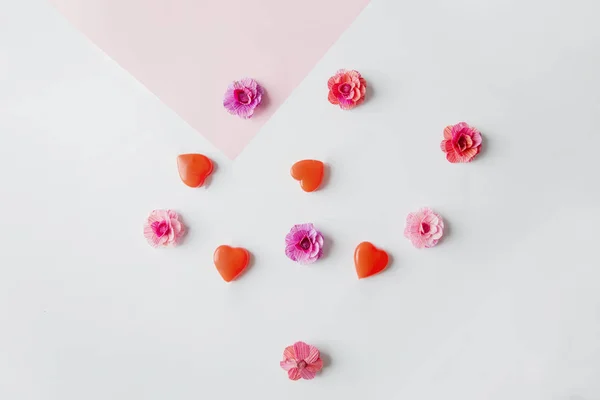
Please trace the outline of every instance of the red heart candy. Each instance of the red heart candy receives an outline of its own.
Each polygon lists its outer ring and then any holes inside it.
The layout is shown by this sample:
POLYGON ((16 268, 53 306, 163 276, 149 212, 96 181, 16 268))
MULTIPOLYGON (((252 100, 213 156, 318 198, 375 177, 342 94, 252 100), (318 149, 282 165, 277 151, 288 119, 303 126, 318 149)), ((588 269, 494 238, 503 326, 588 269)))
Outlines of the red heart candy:
POLYGON ((304 191, 309 192, 315 191, 321 184, 324 176, 324 163, 317 160, 302 160, 295 163, 292 167, 290 172, 292 177, 300 182, 301 187, 304 191))
POLYGON ((250 259, 250 254, 245 248, 234 248, 226 245, 222 245, 215 250, 213 258, 216 268, 219 273, 226 282, 229 282, 235 279, 245 270, 249 263, 250 259))
POLYGON ((213 171, 213 163, 209 158, 201 154, 182 154, 177 157, 177 162, 179 174, 182 181, 188 186, 194 188, 202 186, 206 179, 213 171))
POLYGON ((359 279, 366 278, 376 274, 385 269, 389 260, 388 254, 384 251, 377 248, 370 242, 362 242, 356 247, 354 255, 354 260, 357 274, 359 279))

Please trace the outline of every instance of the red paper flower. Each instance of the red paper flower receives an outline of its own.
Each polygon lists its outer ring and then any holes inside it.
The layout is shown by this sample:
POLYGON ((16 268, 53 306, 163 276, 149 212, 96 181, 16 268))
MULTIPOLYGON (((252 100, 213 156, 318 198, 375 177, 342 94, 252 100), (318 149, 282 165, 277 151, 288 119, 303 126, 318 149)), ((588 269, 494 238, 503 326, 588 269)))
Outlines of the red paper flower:
POLYGON ((358 71, 353 70, 349 71, 343 69, 338 71, 335 75, 328 80, 329 93, 328 98, 329 102, 335 105, 339 105, 343 110, 351 109, 360 104, 364 101, 366 90, 366 81, 362 77, 358 71))
POLYGON ((444 139, 441 143, 441 148, 446 154, 447 160, 452 163, 460 163, 471 162, 480 151, 482 140, 480 132, 463 121, 455 125, 447 126, 444 130, 444 139))

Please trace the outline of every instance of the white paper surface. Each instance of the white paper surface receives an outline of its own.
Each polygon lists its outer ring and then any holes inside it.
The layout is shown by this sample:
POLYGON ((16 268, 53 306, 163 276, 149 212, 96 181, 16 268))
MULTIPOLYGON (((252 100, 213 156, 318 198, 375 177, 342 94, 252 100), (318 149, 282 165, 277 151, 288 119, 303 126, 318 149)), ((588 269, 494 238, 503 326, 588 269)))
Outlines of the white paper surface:
POLYGON ((57 400, 208 399, 321 399, 594 400, 600 398, 600 261, 598 256, 600 141, 600 30, 597 1, 473 0, 405 2, 374 0, 233 164, 82 36, 43 0, 0 2, 0 204, 0 398, 57 400), (180 212, 190 230, 183 247, 156 252, 146 244, 141 231, 144 219, 152 208, 172 208, 180 212), (472 165, 450 165, 439 148, 444 126, 463 120, 481 129, 485 149, 472 165), (318 346, 328 358, 325 371, 312 382, 290 382, 278 365, 284 347, 299 339, 318 346), (418 251, 403 237, 404 217, 424 205, 441 212, 449 226, 447 238, 436 248, 418 251), (297 265, 284 256, 284 237, 293 223, 312 222, 326 235, 325 258, 308 268, 297 265), (349 113, 327 103, 326 80, 339 68, 358 69, 370 83, 369 101, 349 113), (212 252, 221 243, 247 247, 254 256, 253 266, 239 281, 225 285, 211 263, 212 252), (178 181, 176 155, 197 150, 213 158, 218 166, 208 189, 190 189, 178 181), (382 275, 358 282, 352 261, 354 246, 366 239, 389 251, 394 264, 382 275), (332 173, 322 191, 306 195, 289 175, 290 165, 302 158, 317 158, 330 164, 332 173))

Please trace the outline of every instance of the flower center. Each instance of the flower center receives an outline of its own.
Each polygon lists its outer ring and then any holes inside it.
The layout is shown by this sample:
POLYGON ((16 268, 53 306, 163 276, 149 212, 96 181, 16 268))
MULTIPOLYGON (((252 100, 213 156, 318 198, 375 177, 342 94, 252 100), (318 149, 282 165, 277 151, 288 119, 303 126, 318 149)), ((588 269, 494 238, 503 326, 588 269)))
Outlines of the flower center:
POLYGON ((249 104, 251 100, 250 96, 242 89, 236 89, 234 92, 234 96, 237 101, 245 105, 249 104))
POLYGON ((429 224, 427 223, 422 223, 421 226, 421 233, 423 234, 427 234, 430 230, 431 228, 429 224))
POLYGON ((459 150, 464 151, 467 145, 467 141, 465 137, 463 136, 461 136, 458 141, 459 150))
POLYGON ((346 83, 345 83, 340 86, 340 92, 345 95, 349 94, 351 89, 351 88, 350 84, 346 83))
POLYGON ((307 365, 307 364, 304 360, 297 362, 297 367, 298 369, 302 369, 306 367, 307 365))
POLYGON ((300 248, 304 250, 308 250, 310 247, 310 239, 309 241, 308 237, 305 237, 300 241, 299 246, 300 248))
POLYGON ((161 237, 168 233, 170 229, 168 224, 167 221, 156 221, 151 224, 151 227, 153 231, 156 236, 161 237))

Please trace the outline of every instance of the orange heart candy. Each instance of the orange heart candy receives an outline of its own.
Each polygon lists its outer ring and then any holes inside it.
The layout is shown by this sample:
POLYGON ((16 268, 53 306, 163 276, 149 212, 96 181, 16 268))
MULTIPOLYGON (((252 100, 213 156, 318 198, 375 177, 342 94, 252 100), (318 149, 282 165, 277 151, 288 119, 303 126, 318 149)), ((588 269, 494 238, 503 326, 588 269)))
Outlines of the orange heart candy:
POLYGON ((290 173, 293 178, 299 181, 302 189, 307 192, 313 192, 321 185, 324 175, 324 163, 317 160, 302 160, 295 163, 292 167, 290 173))
POLYGON ((209 158, 201 154, 182 154, 177 157, 177 163, 179 175, 182 181, 188 186, 194 188, 202 186, 207 178, 213 171, 213 163, 209 158))
POLYGON ((246 249, 242 248, 234 248, 226 245, 222 245, 215 250, 213 258, 217 270, 226 282, 230 282, 235 279, 245 270, 249 263, 250 255, 246 249))
POLYGON ((388 254, 384 251, 377 248, 370 242, 362 242, 356 247, 354 255, 354 260, 357 274, 359 279, 366 278, 376 274, 385 269, 389 260, 388 254))

